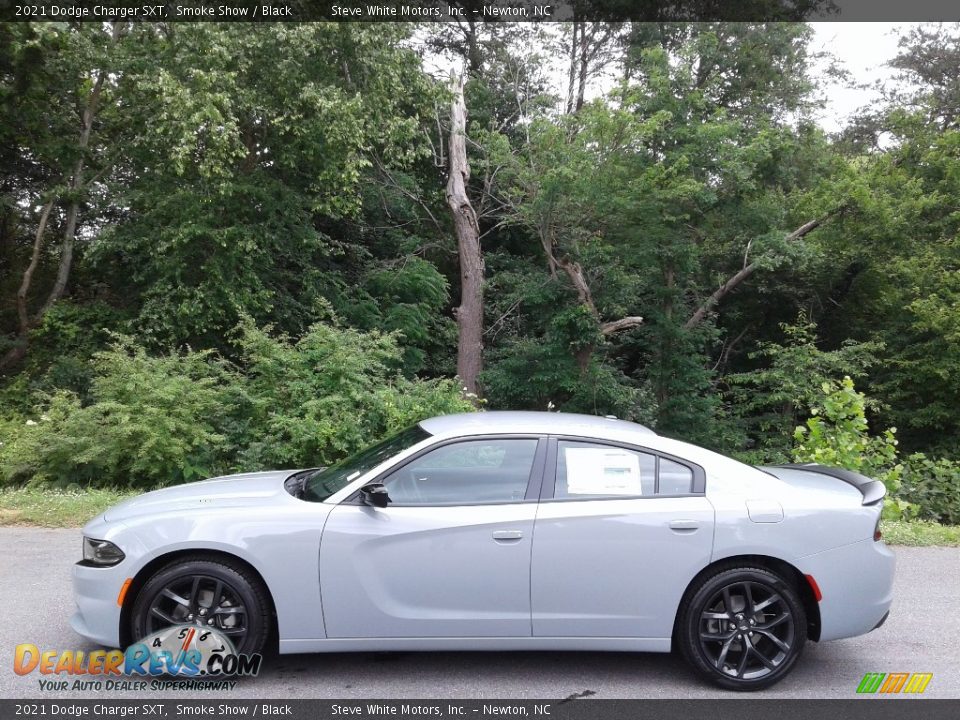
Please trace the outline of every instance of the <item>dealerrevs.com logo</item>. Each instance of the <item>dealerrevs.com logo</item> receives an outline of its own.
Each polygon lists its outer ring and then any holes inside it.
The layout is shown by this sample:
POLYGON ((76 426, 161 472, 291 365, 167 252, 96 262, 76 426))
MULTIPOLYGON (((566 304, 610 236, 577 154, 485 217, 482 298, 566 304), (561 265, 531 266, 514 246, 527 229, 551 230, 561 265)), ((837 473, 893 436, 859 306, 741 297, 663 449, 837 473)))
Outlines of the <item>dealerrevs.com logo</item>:
POLYGON ((924 692, 933 677, 932 673, 902 673, 866 673, 857 688, 856 692, 862 694, 919 694, 924 692))
POLYGON ((41 691, 75 690, 140 691, 147 689, 148 682, 137 677, 160 678, 149 682, 150 689, 232 689, 236 683, 227 676, 256 676, 260 670, 263 656, 237 653, 228 637, 218 630, 185 625, 166 628, 135 643, 124 650, 76 651, 40 650, 34 643, 17 644, 14 655, 14 672, 21 676, 36 672, 45 677, 39 680, 41 691), (71 680, 51 676, 71 676, 71 680))

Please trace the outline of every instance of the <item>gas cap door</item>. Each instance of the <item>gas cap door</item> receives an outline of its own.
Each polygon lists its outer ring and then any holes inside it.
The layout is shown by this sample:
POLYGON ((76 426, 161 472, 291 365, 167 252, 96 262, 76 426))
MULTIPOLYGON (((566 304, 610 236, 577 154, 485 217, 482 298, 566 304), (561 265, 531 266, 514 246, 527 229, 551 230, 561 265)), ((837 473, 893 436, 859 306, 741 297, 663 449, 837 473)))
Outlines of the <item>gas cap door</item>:
POLYGON ((755 499, 753 500, 747 500, 746 504, 750 520, 755 523, 777 523, 782 521, 784 516, 782 507, 778 501, 766 499, 755 499))

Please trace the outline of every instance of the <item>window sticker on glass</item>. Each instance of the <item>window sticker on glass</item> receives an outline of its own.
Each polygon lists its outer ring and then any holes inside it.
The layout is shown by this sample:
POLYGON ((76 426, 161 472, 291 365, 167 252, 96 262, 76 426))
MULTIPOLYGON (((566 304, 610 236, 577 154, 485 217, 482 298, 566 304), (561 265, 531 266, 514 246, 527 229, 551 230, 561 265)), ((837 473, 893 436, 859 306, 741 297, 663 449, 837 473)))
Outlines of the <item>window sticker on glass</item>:
POLYGON ((564 449, 567 474, 567 495, 617 495, 634 496, 643 494, 642 488, 640 462, 638 454, 614 448, 603 448, 599 447, 579 448, 568 447, 564 449))

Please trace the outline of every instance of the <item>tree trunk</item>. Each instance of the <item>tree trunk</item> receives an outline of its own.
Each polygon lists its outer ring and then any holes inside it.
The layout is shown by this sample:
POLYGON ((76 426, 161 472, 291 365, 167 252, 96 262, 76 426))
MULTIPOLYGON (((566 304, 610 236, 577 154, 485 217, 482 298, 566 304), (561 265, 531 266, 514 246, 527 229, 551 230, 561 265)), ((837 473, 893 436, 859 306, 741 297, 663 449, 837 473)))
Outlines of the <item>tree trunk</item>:
POLYGON ((470 170, 466 149, 466 110, 464 96, 465 75, 450 80, 453 93, 450 112, 449 159, 449 172, 446 190, 446 199, 452 215, 458 246, 461 286, 461 300, 457 310, 458 340, 457 373, 467 392, 478 394, 478 377, 482 369, 483 292, 484 264, 480 245, 478 220, 467 193, 470 170))
POLYGON ((585 103, 586 86, 590 68, 590 62, 593 55, 593 49, 590 42, 596 38, 593 29, 588 34, 588 24, 584 21, 573 21, 569 61, 567 95, 565 107, 566 114, 572 114, 580 111, 585 103))
POLYGON ((675 305, 676 270, 672 259, 667 259, 662 268, 663 281, 665 290, 661 307, 664 323, 664 328, 657 340, 656 352, 658 359, 655 364, 659 369, 655 383, 655 398, 659 408, 665 407, 671 398, 671 393, 664 370, 666 357, 671 343, 669 337, 664 337, 663 333, 672 333, 673 325, 675 305))
POLYGON ((580 52, 578 78, 578 86, 574 112, 579 113, 583 106, 585 101, 585 97, 586 85, 589 71, 590 53, 589 43, 592 38, 592 32, 589 37, 586 31, 586 25, 581 32, 580 52))
POLYGON ((21 335, 29 330, 31 322, 27 302, 27 297, 32 281, 33 275, 39 263, 44 237, 50 214, 53 208, 54 200, 50 199, 43 208, 39 220, 30 261, 24 273, 20 287, 17 294, 17 306, 19 322, 19 331, 21 335))
POLYGON ((573 112, 575 104, 575 95, 577 84, 577 74, 578 28, 582 27, 583 23, 578 21, 574 21, 572 27, 572 31, 570 47, 570 60, 568 74, 568 83, 566 104, 565 108, 567 115, 573 112))

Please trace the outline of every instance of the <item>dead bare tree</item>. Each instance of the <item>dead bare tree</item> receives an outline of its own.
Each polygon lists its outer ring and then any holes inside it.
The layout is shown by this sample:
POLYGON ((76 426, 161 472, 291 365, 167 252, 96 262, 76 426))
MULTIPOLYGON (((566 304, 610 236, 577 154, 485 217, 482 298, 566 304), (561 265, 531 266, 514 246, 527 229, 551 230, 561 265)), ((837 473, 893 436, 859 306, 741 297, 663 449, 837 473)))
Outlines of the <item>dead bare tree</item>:
POLYGON ((466 147, 466 129, 467 113, 464 96, 465 74, 451 77, 450 129, 448 143, 449 170, 446 191, 446 199, 451 212, 458 246, 461 286, 460 304, 456 312, 458 328, 457 374, 468 392, 478 394, 478 378, 483 366, 483 302, 484 264, 480 242, 480 232, 477 217, 467 192, 470 170, 466 147))

